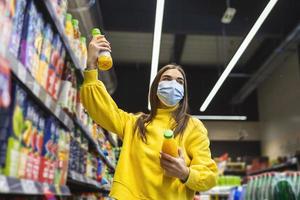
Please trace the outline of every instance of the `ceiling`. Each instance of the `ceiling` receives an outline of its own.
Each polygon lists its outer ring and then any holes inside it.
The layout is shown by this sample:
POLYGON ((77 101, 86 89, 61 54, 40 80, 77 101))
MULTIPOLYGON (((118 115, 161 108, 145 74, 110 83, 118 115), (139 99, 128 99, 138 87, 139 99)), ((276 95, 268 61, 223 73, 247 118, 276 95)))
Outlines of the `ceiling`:
MULTIPOLYGON (((239 104, 232 104, 232 99, 262 65, 262 64, 281 43, 300 21, 300 0, 280 0, 275 7, 238 63, 236 67, 224 84, 206 111, 202 114, 199 109, 225 67, 268 2, 267 0, 253 0, 249 1, 227 0, 166 0, 163 23, 159 65, 161 67, 170 62, 175 62, 182 65, 187 75, 191 114, 218 115, 247 115, 249 120, 258 120, 258 114, 256 89, 239 104), (228 4, 238 10, 231 24, 226 25, 221 23, 221 18, 228 4)), ((137 0, 101 0, 96 2, 97 9, 91 8, 89 13, 95 24, 101 27, 112 46, 112 54, 114 61, 114 68, 118 85, 113 97, 121 108, 130 112, 136 112, 140 111, 147 112, 147 101, 150 73, 156 0, 143 1, 137 0)), ((88 20, 87 16, 83 16, 82 21, 88 20)))

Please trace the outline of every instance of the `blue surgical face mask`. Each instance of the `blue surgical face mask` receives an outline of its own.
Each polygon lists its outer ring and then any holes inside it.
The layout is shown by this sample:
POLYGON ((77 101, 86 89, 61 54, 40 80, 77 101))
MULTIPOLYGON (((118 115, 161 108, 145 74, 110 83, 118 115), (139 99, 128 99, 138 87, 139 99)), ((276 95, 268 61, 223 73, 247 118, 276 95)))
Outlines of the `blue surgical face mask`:
POLYGON ((179 84, 176 80, 171 80, 173 81, 160 81, 158 87, 157 91, 157 95, 161 102, 167 106, 172 107, 176 105, 183 99, 184 95, 184 89, 183 85, 179 84))

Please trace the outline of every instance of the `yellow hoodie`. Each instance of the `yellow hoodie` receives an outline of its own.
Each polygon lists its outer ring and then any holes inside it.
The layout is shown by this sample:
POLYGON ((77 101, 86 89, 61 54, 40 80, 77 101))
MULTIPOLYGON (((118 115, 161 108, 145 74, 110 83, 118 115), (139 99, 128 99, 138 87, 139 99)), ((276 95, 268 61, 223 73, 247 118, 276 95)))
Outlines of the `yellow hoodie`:
POLYGON ((164 172, 160 165, 160 155, 163 139, 163 133, 166 129, 170 129, 174 121, 170 113, 175 109, 158 109, 157 114, 153 120, 147 127, 147 144, 144 143, 134 131, 137 116, 123 111, 119 109, 107 91, 103 83, 97 79, 98 75, 97 70, 84 71, 84 83, 81 89, 81 101, 94 121, 104 128, 117 134, 123 141, 123 145, 117 167, 115 172, 113 185, 109 196, 119 200, 192 200, 194 196, 195 191, 205 191, 216 185, 217 175, 217 168, 215 162, 211 159, 211 155, 209 147, 209 141, 206 128, 200 121, 194 118, 190 119, 186 128, 182 139, 176 138, 178 144, 183 150, 186 163, 190 170, 189 176, 186 182, 182 183, 178 178, 173 178, 164 176, 164 172))

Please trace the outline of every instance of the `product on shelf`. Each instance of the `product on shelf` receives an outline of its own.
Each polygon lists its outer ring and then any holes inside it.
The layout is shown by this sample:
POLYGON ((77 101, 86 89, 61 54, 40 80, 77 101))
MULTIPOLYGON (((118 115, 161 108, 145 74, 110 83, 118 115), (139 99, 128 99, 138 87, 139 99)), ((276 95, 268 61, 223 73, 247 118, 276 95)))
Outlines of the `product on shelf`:
POLYGON ((250 177, 250 179, 247 185, 245 197, 245 200, 255 200, 268 199, 293 200, 297 200, 297 195, 299 198, 300 188, 300 172, 288 172, 280 173, 270 172, 272 173, 267 173, 255 176, 250 177))
POLYGON ((10 5, 14 3, 13 1, 4 0, 0 1, 0 13, 2 13, 0 16, 0 45, 1 43, 0 48, 1 49, 5 50, 9 43, 11 37, 12 25, 13 20, 12 18, 15 12, 15 10, 10 8, 15 8, 15 6, 10 5))
POLYGON ((62 74, 61 86, 59 94, 58 99, 59 104, 64 108, 64 110, 73 115, 75 115, 76 111, 76 107, 77 103, 76 102, 78 98, 77 97, 77 82, 75 72, 73 68, 71 67, 71 63, 69 62, 67 62, 66 66, 62 74))
POLYGON ((5 164, 7 147, 7 138, 9 135, 10 131, 9 127, 10 123, 10 118, 11 112, 10 114, 11 96, 11 81, 10 72, 7 61, 3 60, 0 55, 0 108, 0 173, 5 164))
POLYGON ((80 58, 80 65, 82 68, 82 70, 83 68, 84 70, 87 65, 87 53, 86 38, 84 37, 80 37, 80 50, 81 54, 80 52, 81 57, 80 58))
POLYGON ((44 136, 44 142, 42 152, 42 158, 41 167, 39 173, 39 181, 42 182, 49 183, 53 183, 54 175, 54 171, 53 167, 55 158, 55 152, 57 148, 56 140, 57 134, 56 136, 57 128, 58 130, 57 124, 54 118, 48 118, 46 122, 46 124, 44 136))
MULTIPOLYGON (((113 63, 111 55, 109 51, 101 51, 99 54, 98 61, 98 65, 99 69, 104 70, 108 70, 112 67, 113 63)), ((93 37, 97 37, 97 36, 101 35, 101 33, 100 29, 96 28, 94 28, 93 30, 92 28, 92 33, 93 37)))
POLYGON ((50 60, 52 46, 53 32, 50 24, 46 24, 43 31, 43 41, 41 51, 39 66, 36 74, 35 78, 37 81, 42 87, 46 88, 46 84, 49 64, 50 60))
POLYGON ((25 119, 27 108, 27 94, 19 85, 15 85, 14 90, 14 102, 12 110, 12 125, 11 135, 9 136, 5 167, 5 173, 7 176, 18 177, 18 167, 20 156, 20 151, 19 153, 20 148, 22 135, 27 129, 28 128, 25 119))
MULTIPOLYGON (((10 1, 11 3, 9 4, 16 4, 13 6, 14 5, 9 5, 11 6, 15 8, 15 9, 12 15, 12 24, 11 36, 9 46, 9 51, 16 57, 18 57, 19 53, 20 44, 22 31, 23 24, 25 11, 27 0, 19 0, 14 3, 12 2, 14 1, 10 1)), ((4 29, 1 29, 1 31, 7 29, 9 29, 9 27, 5 27, 4 29)), ((11 8, 10 6, 9 9, 11 8)))
POLYGON ((61 62, 60 56, 60 52, 62 47, 62 43, 58 34, 55 34, 52 41, 52 49, 51 56, 49 61, 50 61, 48 69, 46 85, 46 89, 48 93, 52 96, 54 96, 56 81, 57 81, 56 76, 56 74, 57 70, 55 70, 61 66, 58 65, 63 65, 59 62, 61 62))
POLYGON ((71 46, 74 38, 74 31, 72 21, 72 15, 69 13, 66 14, 65 27, 65 33, 67 36, 68 37, 69 41, 71 44, 71 46))
POLYGON ((238 176, 232 176, 226 175, 224 176, 219 176, 218 181, 218 186, 240 186, 241 184, 241 178, 238 176))
POLYGON ((29 179, 33 179, 32 174, 33 168, 32 161, 34 145, 35 136, 37 135, 38 124, 38 120, 39 116, 38 116, 36 107, 33 104, 33 102, 29 101, 27 105, 27 111, 25 117, 25 129, 22 134, 21 137, 20 153, 18 154, 20 155, 19 160, 18 177, 21 178, 29 179))
POLYGON ((57 168, 55 172, 55 184, 60 185, 66 185, 68 166, 69 159, 70 143, 70 133, 65 131, 65 130, 60 128, 58 131, 59 131, 58 141, 57 160, 57 168))
POLYGON ((65 17, 67 9, 68 1, 66 0, 53 0, 49 1, 51 2, 54 9, 56 15, 59 20, 60 20, 61 24, 63 24, 65 17))
POLYGON ((43 35, 44 21, 40 12, 37 16, 37 17, 34 22, 35 26, 35 37, 33 42, 34 48, 33 46, 34 51, 31 62, 30 71, 33 77, 37 77, 38 76, 38 72, 40 60, 41 50, 42 52, 43 35))
POLYGON ((73 45, 73 49, 75 54, 78 59, 79 61, 81 57, 80 46, 80 36, 81 34, 79 30, 79 21, 76 19, 72 19, 72 23, 74 32, 73 45))
POLYGON ((174 157, 178 157, 178 147, 174 138, 173 131, 169 130, 166 130, 164 133, 164 139, 162 148, 162 152, 163 152, 170 155, 174 157))
POLYGON ((27 69, 28 71, 32 72, 32 67, 38 65, 37 59, 39 55, 38 52, 41 50, 34 47, 41 48, 41 42, 36 40, 36 38, 41 37, 37 34, 40 34, 41 29, 43 26, 43 22, 42 17, 38 12, 34 2, 31 0, 27 2, 27 6, 25 12, 26 13, 24 19, 22 32, 21 36, 20 51, 19 56, 21 61, 27 69), (37 42, 40 44, 35 44, 35 42, 37 42))

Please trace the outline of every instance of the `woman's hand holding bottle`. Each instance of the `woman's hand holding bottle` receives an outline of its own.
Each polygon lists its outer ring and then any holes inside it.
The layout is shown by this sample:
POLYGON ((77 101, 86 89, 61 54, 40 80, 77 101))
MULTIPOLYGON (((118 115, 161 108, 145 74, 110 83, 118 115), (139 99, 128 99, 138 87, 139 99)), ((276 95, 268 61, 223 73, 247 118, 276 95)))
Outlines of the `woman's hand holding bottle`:
POLYGON ((97 63, 100 51, 107 51, 111 52, 111 49, 110 44, 103 35, 99 35, 97 36, 92 38, 92 39, 88 46, 88 52, 87 69, 89 70, 96 69, 98 68, 97 63))

